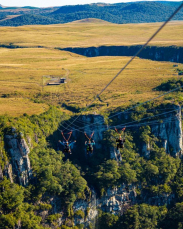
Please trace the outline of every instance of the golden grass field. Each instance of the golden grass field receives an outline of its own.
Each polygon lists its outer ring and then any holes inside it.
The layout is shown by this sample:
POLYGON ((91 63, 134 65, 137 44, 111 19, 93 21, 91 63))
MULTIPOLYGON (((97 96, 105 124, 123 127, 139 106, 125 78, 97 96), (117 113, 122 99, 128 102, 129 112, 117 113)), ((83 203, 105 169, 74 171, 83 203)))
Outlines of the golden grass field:
MULTIPOLYGON (((17 116, 25 113, 30 114, 39 114, 48 108, 47 104, 55 104, 59 105, 65 103, 68 105, 85 107, 94 97, 115 75, 126 63, 130 57, 98 57, 90 58, 67 52, 54 49, 54 47, 93 46, 108 45, 122 45, 143 44, 158 27, 161 23, 147 24, 136 24, 118 25, 105 22, 93 21, 88 23, 82 22, 69 23, 64 25, 34 26, 26 26, 13 28, 7 27, 1 27, 0 43, 5 44, 11 43, 24 46, 30 46, 33 48, 12 49, 0 48, 0 97, 9 94, 9 98, 0 98, 0 114, 6 114, 17 116), (42 92, 42 82, 46 82, 45 75, 49 75, 67 78, 67 84, 56 86, 45 86, 42 92), (34 103, 30 98, 39 93, 45 93, 50 92, 48 99, 43 103, 34 103), (44 48, 36 48, 37 45, 46 47, 44 48)), ((176 70, 171 62, 160 62, 136 58, 129 66, 110 86, 101 96, 101 101, 97 101, 98 106, 92 109, 98 112, 113 109, 119 106, 125 106, 137 102, 145 101, 158 95, 162 92, 151 91, 155 87, 169 79, 178 77, 176 70)), ((181 35, 183 32, 183 22, 171 22, 151 44, 156 45, 172 45, 183 46, 183 41, 181 35)), ((183 68, 183 64, 179 64, 179 68, 183 68)))
MULTIPOLYGON (((13 43, 14 44, 24 46, 31 46, 62 47, 60 48, 69 47, 74 47, 78 46, 83 47, 90 46, 113 45, 130 45, 143 44, 159 27, 162 23, 123 24, 115 24, 96 19, 85 22, 79 21, 74 22, 65 24, 53 25, 24 26, 18 27, 0 27, 0 43, 5 44, 13 43)), ((161 32, 151 43, 151 45, 162 45, 166 46, 172 45, 183 46, 183 41, 182 37, 183 31, 183 21, 173 21, 168 24, 161 32)))

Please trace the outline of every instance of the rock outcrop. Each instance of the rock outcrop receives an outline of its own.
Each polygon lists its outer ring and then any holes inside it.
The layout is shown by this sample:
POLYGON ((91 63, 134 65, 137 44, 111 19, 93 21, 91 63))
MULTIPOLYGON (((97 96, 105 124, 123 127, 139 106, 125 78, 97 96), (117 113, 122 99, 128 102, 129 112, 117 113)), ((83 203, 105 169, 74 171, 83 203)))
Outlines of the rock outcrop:
MULTIPOLYGON (((175 199, 175 195, 173 194, 162 193, 161 195, 149 196, 148 193, 144 192, 138 195, 136 191, 137 187, 134 185, 127 185, 123 184, 119 187, 111 188, 107 189, 106 193, 103 197, 99 198, 96 198, 96 194, 93 190, 92 196, 93 196, 90 202, 88 202, 84 200, 80 200, 76 201, 73 207, 74 212, 76 212, 80 209, 83 213, 84 212, 88 211, 87 217, 83 218, 75 217, 75 225, 79 224, 83 224, 87 226, 97 217, 98 211, 97 213, 97 208, 101 208, 104 212, 108 212, 111 213, 115 215, 123 214, 130 206, 137 204, 145 203, 150 205, 159 206, 169 205, 175 199)), ((140 188, 140 184, 139 187, 137 188, 140 188)))
POLYGON ((3 180, 3 172, 1 166, 0 167, 0 181, 3 180))
MULTIPOLYGON (((145 191, 137 196, 137 187, 134 185, 130 185, 120 184, 122 186, 108 189, 103 197, 97 198, 94 190, 91 191, 92 193, 90 201, 84 200, 77 200, 74 204, 73 209, 74 213, 80 210, 85 213, 85 217, 74 216, 74 224, 84 224, 87 228, 90 224, 94 224, 98 213, 97 208, 100 208, 105 211, 116 215, 121 214, 128 209, 131 205, 143 203, 160 206, 167 205, 171 203, 175 198, 174 194, 170 194, 164 193, 160 195, 149 197, 145 191)), ((22 134, 17 135, 16 130, 13 129, 11 134, 5 136, 6 147, 8 150, 11 157, 11 163, 7 163, 3 169, 0 165, 0 180, 2 180, 3 176, 7 176, 13 182, 13 173, 16 177, 19 184, 23 186, 27 186, 32 175, 31 167, 29 157, 31 142, 30 137, 26 141, 22 134)), ((161 147, 164 147, 167 153, 173 156, 182 156, 183 151, 182 134, 182 121, 181 106, 174 106, 174 112, 166 114, 163 119, 163 122, 156 123, 151 126, 151 133, 158 139, 161 144, 161 147)), ((94 139, 96 142, 96 149, 101 150, 103 146, 101 142, 103 139, 103 133, 107 130, 107 126, 104 121, 104 117, 99 115, 92 115, 84 116, 79 117, 80 127, 82 127, 82 131, 88 134, 95 132, 94 139)), ((59 223, 59 227, 66 220, 62 213, 64 212, 58 198, 54 197, 49 201, 53 208, 53 214, 60 213, 62 216, 58 219, 59 223)), ((142 153, 145 157, 149 157, 151 148, 150 143, 142 143, 142 153)), ((109 150, 111 153, 111 159, 116 159, 118 162, 122 161, 120 152, 115 151, 113 147, 109 150)), ((41 216, 44 220, 48 214, 48 211, 43 211, 41 216)), ((78 141, 80 133, 75 131, 73 135, 78 141)), ((118 116, 119 121, 124 118, 122 116, 118 116)), ((138 190, 142 189, 138 184, 138 190)), ((84 138, 84 136, 82 132, 82 137, 84 138)), ((127 120, 128 117, 124 116, 127 120)), ((82 146, 83 144, 83 138, 82 140, 82 146)))
POLYGON ((92 193, 90 201, 80 200, 76 201, 74 204, 73 208, 74 212, 78 212, 76 211, 80 210, 86 214, 87 215, 83 218, 75 216, 74 220, 75 225, 80 224, 84 224, 86 228, 87 227, 91 224, 94 226, 95 226, 95 220, 98 214, 98 209, 97 211, 98 203, 98 199, 96 198, 96 194, 94 190, 91 190, 92 193))
POLYGON ((183 151, 183 147, 182 136, 183 138, 182 129, 182 120, 181 107, 179 106, 174 106, 175 108, 175 113, 170 115, 171 114, 166 115, 166 117, 163 122, 152 126, 152 134, 154 134, 162 143, 162 147, 164 147, 167 153, 172 155, 173 156, 182 156, 183 151))
POLYGON ((161 206, 170 204, 173 199, 174 201, 175 196, 174 194, 170 194, 164 193, 160 195, 149 197, 146 193, 142 193, 139 195, 137 195, 136 188, 138 188, 134 185, 130 185, 128 186, 124 184, 123 184, 119 187, 112 188, 107 190, 106 195, 101 198, 97 200, 98 205, 103 211, 118 215, 119 213, 122 214, 126 209, 132 205, 137 204, 146 203, 152 205, 161 206))
MULTIPOLYGON (((104 117, 100 115, 89 115, 87 116, 82 116, 80 117, 80 121, 84 124, 83 127, 83 132, 87 132, 85 133, 90 134, 93 132, 95 133, 93 137, 93 139, 97 142, 98 142, 103 139, 103 133, 106 129, 106 125, 104 123, 104 117), (94 123, 93 125, 91 124, 94 123)), ((101 148, 101 144, 96 144, 96 146, 95 147, 99 149, 101 148)))
MULTIPOLYGON (((80 47, 72 48, 70 47, 62 49, 63 50, 69 51, 75 53, 89 57, 104 56, 133 56, 139 51, 142 46, 138 45, 136 46, 106 46, 94 47, 78 48, 80 47)), ((147 46, 138 56, 141 58, 145 59, 149 59, 159 61, 168 61, 180 63, 183 63, 183 47, 170 46, 164 47, 151 46, 147 46)))
POLYGON ((16 179, 20 185, 25 186, 27 186, 32 175, 32 174, 29 157, 30 150, 25 140, 22 136, 18 136, 15 132, 15 130, 14 130, 12 135, 6 135, 5 137, 5 141, 7 145, 9 153, 10 153, 12 166, 13 174, 17 175, 16 176, 16 179))
MULTIPOLYGON (((183 139, 182 126, 182 119, 181 106, 175 105, 171 107, 174 111, 166 114, 160 117, 164 120, 162 122, 156 123, 151 125, 151 132, 158 140, 159 146, 165 148, 166 152, 174 157, 177 156, 181 157, 183 153, 183 144, 182 137, 183 139)), ((96 149, 101 149, 102 147, 100 141, 103 140, 103 132, 107 130, 107 126, 104 121, 104 117, 99 115, 90 115, 86 116, 82 115, 79 119, 82 129, 80 129, 90 135, 94 131, 95 133, 93 138, 97 144, 95 146, 96 149)), ((141 147, 142 155, 147 158, 150 156, 151 148, 150 142, 142 142, 141 147)), ((122 160, 119 153, 113 148, 115 147, 110 147, 109 152, 110 150, 111 159, 114 159, 118 161, 122 160)), ((119 120, 129 119, 125 113, 117 116, 119 120)), ((74 132, 74 136, 77 140, 78 136, 78 132, 74 132)))
MULTIPOLYGON (((183 151, 183 144, 182 137, 183 139, 182 126, 182 118, 181 107, 179 106, 175 106, 174 104, 174 112, 165 115, 162 122, 161 122, 151 125, 151 133, 158 139, 158 143, 159 147, 161 147, 165 149, 166 153, 171 155, 171 156, 175 157, 177 156, 182 157, 183 151)), ((142 155, 144 155, 144 157, 149 158, 151 150, 151 147, 149 142, 145 143, 146 142, 142 142, 142 155)))

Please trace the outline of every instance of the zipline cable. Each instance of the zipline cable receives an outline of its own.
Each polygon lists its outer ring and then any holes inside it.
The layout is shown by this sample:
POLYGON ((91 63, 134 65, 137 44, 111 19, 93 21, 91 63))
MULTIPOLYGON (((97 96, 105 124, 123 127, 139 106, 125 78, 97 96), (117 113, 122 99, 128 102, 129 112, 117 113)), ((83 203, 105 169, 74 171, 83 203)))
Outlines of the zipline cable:
MULTIPOLYGON (((131 122, 126 123, 125 122, 123 126, 125 127, 126 126, 129 124, 135 123, 140 121, 148 119, 153 119, 151 118, 157 117, 163 115, 169 114, 174 112, 177 110, 172 110, 174 111, 171 111, 163 113, 148 117, 143 118, 139 120, 135 120, 131 122)), ((116 125, 117 128, 119 125, 116 125)))
MULTIPOLYGON (((107 130, 112 129, 110 130, 117 128, 115 127, 121 128, 125 126, 125 127, 129 129, 130 128, 138 127, 146 125, 151 125, 160 124, 162 122, 163 124, 176 122, 178 119, 174 117, 171 117, 171 120, 170 118, 166 118, 158 120, 146 121, 148 122, 134 124, 132 125, 124 125, 124 123, 122 124, 117 125, 113 126, 106 126, 104 127, 104 131, 107 130)), ((85 133, 83 132, 79 131, 82 133, 85 133)))
MULTIPOLYGON (((156 111, 160 111, 160 110, 162 111, 167 110, 171 111, 172 109, 172 111, 176 109, 169 108, 165 108, 163 109, 149 109, 145 111, 124 111, 125 114, 136 113, 144 113, 156 111)), ((72 124, 73 126, 78 128, 78 129, 87 127, 88 126, 92 125, 98 122, 95 122, 91 124, 91 121, 90 123, 86 121, 78 120, 75 121, 79 124, 76 125, 77 124, 72 124), (86 125, 85 127, 77 126, 80 124, 81 126, 81 124, 86 125)), ((71 123, 71 121, 67 120, 67 122, 71 123)), ((105 119, 111 118, 109 117, 105 119)))
MULTIPOLYGON (((158 114, 148 117, 143 118, 138 120, 135 120, 131 122, 121 124, 114 126, 116 127, 124 125, 123 126, 123 127, 127 127, 127 125, 142 121, 147 119, 151 119, 155 117, 157 117, 163 115, 169 114, 177 111, 175 108, 174 110, 158 114)), ((80 129, 75 129, 72 131, 78 131, 82 133, 83 133, 85 132, 78 130, 80 129)), ((107 126, 107 129, 112 129, 110 127, 112 126, 107 126)), ((63 125, 61 126, 65 128, 63 125)), ((59 130, 61 131, 60 128, 59 130)))
POLYGON ((166 21, 161 25, 158 29, 148 40, 137 52, 126 64, 112 79, 101 91, 97 94, 92 102, 84 108, 80 115, 76 117, 74 121, 69 125, 68 124, 67 129, 80 117, 82 113, 92 105, 100 96, 109 86, 126 68, 142 51, 150 42, 166 25, 181 9, 183 6, 183 1, 180 5, 166 21))
MULTIPOLYGON (((125 113, 130 110, 134 109, 140 106, 150 102, 154 100, 164 96, 170 93, 180 89, 183 88, 183 86, 179 86, 181 87, 178 87, 162 94, 156 97, 142 103, 136 105, 132 107, 125 110, 126 111, 119 112, 115 114, 108 117, 109 118, 104 118, 104 121, 114 117, 121 114, 125 113)), ((91 124, 87 126, 76 129, 74 127, 73 131, 78 131, 90 126, 94 125, 95 124, 99 124, 103 122, 100 121, 98 122, 96 122, 91 124)), ((67 127, 65 129, 69 130, 67 127)))
MULTIPOLYGON (((127 129, 128 127, 128 129, 132 127, 137 127, 147 125, 151 125, 160 124, 161 121, 163 121, 162 123, 164 124, 169 123, 175 122, 178 120, 175 118, 174 117, 171 121, 169 118, 165 118, 167 119, 157 120, 151 121, 137 124, 126 126, 127 129), (168 120, 166 122, 164 121, 162 120, 168 120)), ((120 128, 124 127, 124 125, 118 125, 117 127, 120 128)), ((115 128, 117 126, 110 126, 112 127, 108 129, 111 129, 115 128)))

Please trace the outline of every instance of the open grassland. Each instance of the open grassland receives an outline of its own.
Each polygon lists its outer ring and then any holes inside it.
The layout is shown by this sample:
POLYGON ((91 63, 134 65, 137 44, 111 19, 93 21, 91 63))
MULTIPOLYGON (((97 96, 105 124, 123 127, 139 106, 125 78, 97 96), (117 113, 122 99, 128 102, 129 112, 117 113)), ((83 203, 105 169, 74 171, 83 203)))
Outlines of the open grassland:
POLYGON ((32 102, 28 99, 22 98, 0 98, 0 115, 9 114, 7 115, 15 116, 13 117, 19 116, 25 113, 30 115, 43 113, 45 111, 49 108, 48 107, 46 104, 37 104, 32 102))
MULTIPOLYGON (((114 24, 106 22, 99 20, 89 20, 89 22, 85 23, 79 21, 70 23, 57 25, 35 26, 9 27, 0 27, 0 43, 3 44, 11 44, 9 43, 26 47, 44 46, 45 47, 59 47, 63 48, 68 47, 86 47, 90 46, 113 45, 134 45, 141 44, 145 43, 150 36, 155 32, 162 23, 155 23, 133 24, 114 24)), ((150 45, 167 46, 174 45, 179 46, 183 46, 183 41, 182 37, 183 33, 183 21, 174 21, 170 22, 150 44, 150 45)))
MULTIPOLYGON (((64 102, 68 106, 83 107, 90 103, 94 97, 114 76, 126 63, 130 57, 99 57, 89 58, 68 52, 45 48, 10 49, 0 48, 0 96, 5 98, 0 98, 0 106, 1 114, 6 113, 13 115, 40 113, 46 108, 45 104, 53 104, 61 106, 64 102), (49 75, 51 76, 66 77, 68 82, 59 86, 46 86, 46 81, 50 78, 45 78, 49 75), (41 101, 43 103, 32 103, 41 101), (33 101, 27 101, 28 98, 33 101)), ((145 101, 159 95, 161 92, 151 90, 162 83, 162 82, 172 78, 179 78, 175 67, 173 67, 173 63, 144 60, 137 57, 132 63, 111 85, 101 96, 95 107, 93 107, 93 111, 100 112, 115 108, 119 106, 124 106, 139 102, 145 101)), ((179 68, 183 68, 183 65, 179 64, 179 68)))
MULTIPOLYGON (((27 47, 15 49, 0 48, 0 114, 6 113, 16 116, 24 113, 35 114, 43 112, 49 104, 61 105, 65 104, 67 108, 78 107, 84 107, 93 100, 95 96, 114 76, 126 63, 130 57, 100 57, 90 58, 67 52, 54 49, 56 47, 79 47, 109 45, 134 45, 144 43, 157 29, 161 23, 119 25, 97 20, 85 20, 72 23, 57 25, 41 26, 5 27, 0 27, 0 43, 8 45, 12 44, 27 47), (44 76, 65 77, 68 83, 58 86, 46 86, 48 79, 44 76)), ((99 100, 95 102, 94 111, 100 112, 115 108, 119 106, 124 106, 139 102, 146 101, 160 94, 152 89, 169 79, 178 77, 177 72, 172 63, 146 60, 137 58, 129 66, 112 84, 101 96, 99 100)), ((183 46, 183 42, 181 34, 183 34, 183 22, 172 22, 153 40, 152 45, 172 45, 183 46)), ((179 68, 183 69, 183 65, 179 64, 179 68)))

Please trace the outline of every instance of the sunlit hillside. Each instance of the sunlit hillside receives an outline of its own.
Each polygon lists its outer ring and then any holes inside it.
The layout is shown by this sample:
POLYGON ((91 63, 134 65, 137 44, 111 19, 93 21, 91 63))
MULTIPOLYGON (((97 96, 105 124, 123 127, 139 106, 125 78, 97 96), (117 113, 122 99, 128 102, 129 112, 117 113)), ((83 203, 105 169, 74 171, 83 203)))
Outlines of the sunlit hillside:
MULTIPOLYGON (((121 24, 123 25, 109 23, 96 20, 96 24, 94 19, 92 22, 86 23, 82 23, 79 21, 60 25, 34 26, 10 27, 0 27, 0 31, 1 35, 0 40, 0 44, 13 44, 22 46, 27 47, 25 46, 34 47, 38 46, 53 47, 86 47, 90 46, 113 45, 130 45, 143 44, 159 27, 163 23, 121 24)), ((183 21, 175 21, 170 23, 162 30, 160 34, 156 36, 150 44, 153 45, 164 45, 168 46, 172 45, 183 46, 183 42, 181 34, 183 34, 183 21)))
MULTIPOLYGON (((1 35, 0 40, 1 45, 16 45, 24 47, 15 49, 5 48, 0 48, 0 79, 1 83, 0 90, 1 99, 0 100, 0 114, 6 113, 13 115, 40 113, 44 111, 48 104, 54 104, 60 106, 65 105, 73 107, 85 107, 96 95, 118 72, 123 67, 130 57, 99 57, 89 58, 68 52, 57 50, 53 48, 60 47, 76 47, 108 45, 132 45, 144 43, 149 37, 158 27, 160 23, 151 24, 125 25, 118 25, 104 22, 92 19, 87 22, 86 20, 64 25, 42 26, 28 26, 13 28, 8 27, 0 28, 1 35), (44 76, 59 77, 66 78, 66 84, 62 84, 58 86, 48 86, 44 76)), ((160 93, 152 89, 169 79, 178 77, 177 69, 169 62, 159 62, 137 58, 113 83, 102 95, 93 110, 99 112, 115 108, 119 106, 124 106, 152 98, 160 93)), ((153 40, 152 45, 173 45, 182 46, 183 42, 180 35, 183 31, 183 22, 172 22, 153 40)), ((179 64, 179 68, 183 69, 183 65, 179 64)))

